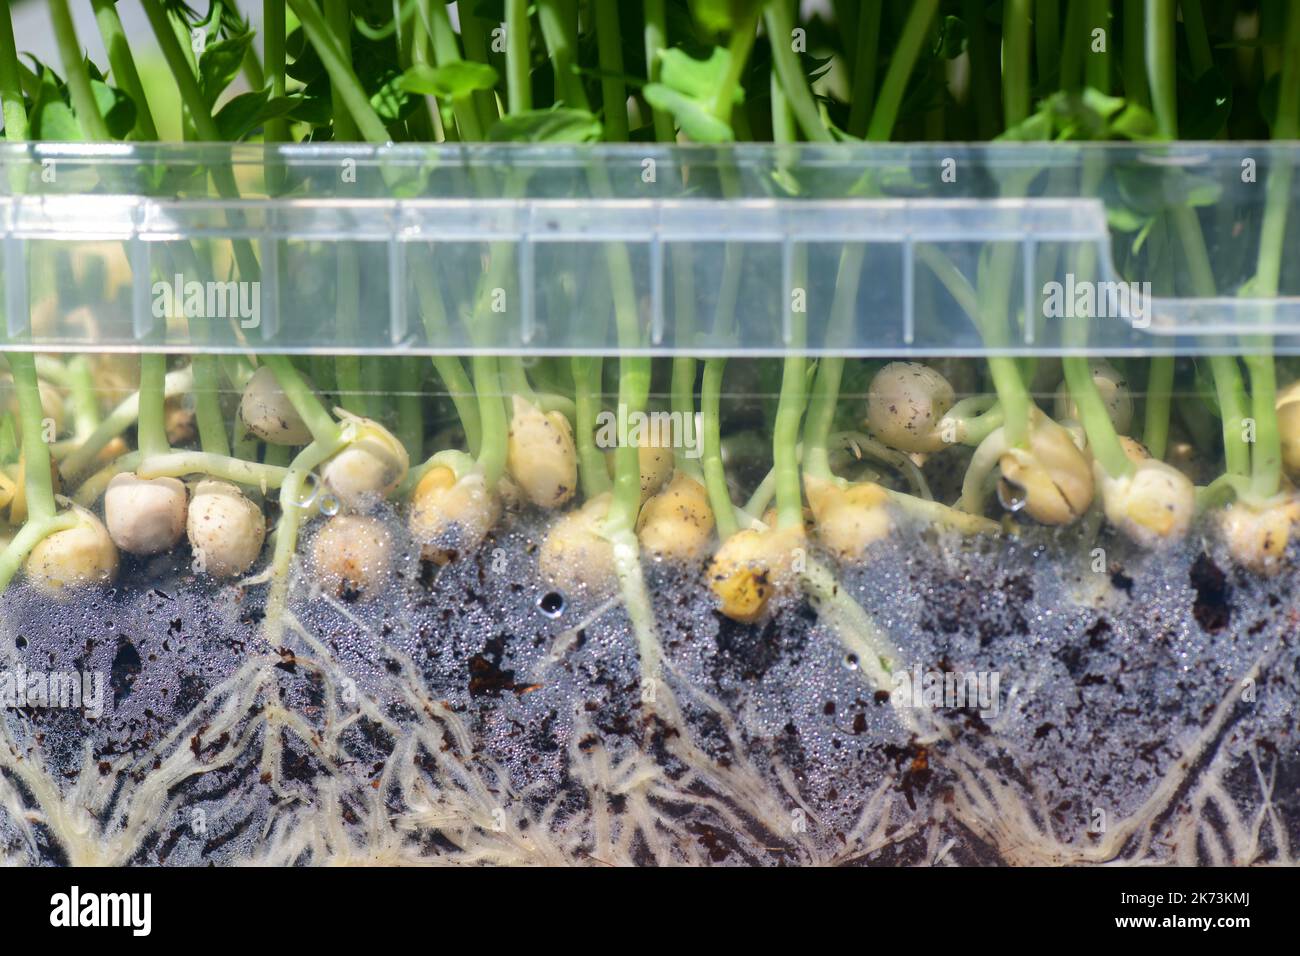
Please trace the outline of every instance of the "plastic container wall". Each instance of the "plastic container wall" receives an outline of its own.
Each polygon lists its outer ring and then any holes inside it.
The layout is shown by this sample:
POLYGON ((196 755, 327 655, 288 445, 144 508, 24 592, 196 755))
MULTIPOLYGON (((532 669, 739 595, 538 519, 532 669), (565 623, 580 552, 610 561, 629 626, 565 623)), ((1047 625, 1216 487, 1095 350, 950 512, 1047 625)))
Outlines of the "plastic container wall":
POLYGON ((13 145, 0 148, 3 348, 47 351, 126 350, 313 353, 623 353, 761 356, 795 351, 883 356, 1095 353, 1120 354, 1247 352, 1270 336, 1276 353, 1300 353, 1300 273, 1285 267, 1278 297, 1254 298, 1249 290, 1265 208, 1286 208, 1290 232, 1300 231, 1300 190, 1290 173, 1295 149, 1284 144, 1168 144, 733 146, 503 146, 13 145))

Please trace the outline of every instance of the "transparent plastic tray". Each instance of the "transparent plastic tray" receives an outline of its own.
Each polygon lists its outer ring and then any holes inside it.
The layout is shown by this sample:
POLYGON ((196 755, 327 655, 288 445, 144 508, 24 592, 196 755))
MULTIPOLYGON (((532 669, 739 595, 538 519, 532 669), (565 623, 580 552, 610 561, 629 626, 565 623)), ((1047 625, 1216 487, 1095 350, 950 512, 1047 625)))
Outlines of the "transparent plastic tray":
POLYGON ((97 145, 39 144, 0 147, 1 346, 46 351, 127 350, 313 353, 607 353, 763 355, 799 351, 877 356, 1248 351, 1300 352, 1300 186, 1289 172, 1300 153, 1294 144, 1057 144, 671 147, 649 144, 606 146, 97 145), (1287 210, 1287 255, 1277 297, 1249 295, 1264 213, 1267 205, 1287 210))

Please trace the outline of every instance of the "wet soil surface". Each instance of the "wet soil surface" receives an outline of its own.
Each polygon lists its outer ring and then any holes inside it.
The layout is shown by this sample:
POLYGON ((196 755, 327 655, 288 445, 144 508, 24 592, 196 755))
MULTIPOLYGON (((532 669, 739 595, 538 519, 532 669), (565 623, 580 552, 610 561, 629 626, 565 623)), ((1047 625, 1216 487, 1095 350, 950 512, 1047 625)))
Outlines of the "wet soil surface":
POLYGON ((0 858, 11 862, 177 864, 345 860, 503 862, 961 864, 1290 861, 1300 838, 1299 661, 1295 572, 1266 580, 1240 570, 1199 536, 1167 555, 1138 554, 1113 537, 1039 534, 975 544, 904 532, 862 564, 837 568, 840 585, 902 654, 887 684, 877 683, 824 614, 793 593, 762 623, 738 625, 715 612, 698 568, 645 567, 664 663, 661 686, 642 681, 636 638, 617 600, 550 591, 535 574, 536 529, 518 519, 477 552, 443 568, 404 563, 380 601, 318 594, 301 580, 293 607, 299 623, 274 649, 262 638, 263 587, 214 586, 193 577, 183 554, 124 569, 123 586, 58 605, 18 587, 3 598, 0 696, 26 678, 30 694, 0 709, 0 858), (103 712, 45 705, 37 687, 57 673, 100 682, 103 712))

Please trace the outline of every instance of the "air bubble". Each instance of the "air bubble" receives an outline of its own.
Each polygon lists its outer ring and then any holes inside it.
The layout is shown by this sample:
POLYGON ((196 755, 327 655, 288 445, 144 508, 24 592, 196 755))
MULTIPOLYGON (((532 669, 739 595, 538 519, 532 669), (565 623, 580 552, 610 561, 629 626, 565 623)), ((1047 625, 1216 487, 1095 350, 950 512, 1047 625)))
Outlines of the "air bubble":
POLYGON ((318 505, 319 511, 326 516, 332 516, 337 514, 340 509, 340 500, 334 495, 329 493, 325 493, 320 496, 318 505))
POLYGON ((543 614, 553 619, 561 616, 565 607, 565 598, 561 593, 552 591, 541 596, 536 604, 543 614))

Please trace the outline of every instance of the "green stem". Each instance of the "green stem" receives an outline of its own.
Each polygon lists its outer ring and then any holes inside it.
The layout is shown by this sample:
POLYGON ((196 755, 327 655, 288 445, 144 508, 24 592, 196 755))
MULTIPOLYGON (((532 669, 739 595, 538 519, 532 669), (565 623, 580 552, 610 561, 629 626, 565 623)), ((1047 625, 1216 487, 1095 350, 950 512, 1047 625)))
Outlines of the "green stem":
POLYGON ((674 450, 674 468, 697 480, 702 479, 702 471, 697 458, 691 456, 690 452, 699 450, 699 437, 696 433, 696 418, 694 397, 697 366, 697 360, 691 356, 677 355, 672 360, 670 391, 670 403, 673 414, 681 420, 683 432, 681 445, 674 450))
MULTIPOLYGON (((630 442, 620 442, 615 451, 615 471, 612 490, 613 496, 606 520, 606 526, 613 534, 622 529, 634 529, 641 502, 640 449, 630 442)), ((651 363, 649 357, 624 355, 619 358, 619 378, 618 391, 619 405, 630 412, 644 409, 648 399, 651 371, 651 363)))
POLYGON ((532 109, 532 101, 530 79, 530 24, 528 16, 528 0, 506 0, 505 10, 506 20, 506 49, 508 109, 512 115, 532 109))
POLYGON ((142 456, 136 470, 137 476, 147 479, 162 477, 182 478, 191 475, 201 474, 244 485, 262 488, 279 488, 288 474, 288 469, 270 464, 265 464, 208 452, 176 451, 155 456, 142 456))
POLYGON ((1127 0, 1122 3, 1123 15, 1123 29, 1122 60, 1124 75, 1124 97, 1131 103, 1146 108, 1151 107, 1151 97, 1146 74, 1144 4, 1127 0))
POLYGON ((417 358, 404 356, 397 358, 400 392, 397 399, 397 436, 407 450, 410 460, 417 462, 423 460, 424 438, 424 422, 422 396, 420 389, 420 364, 417 358))
POLYGON ((538 405, 536 393, 528 379, 524 364, 524 358, 520 355, 507 355, 499 358, 498 363, 505 395, 508 406, 512 404, 509 400, 510 396, 517 395, 534 405, 538 405))
POLYGON ((1152 457, 1163 461, 1167 450, 1172 393, 1175 369, 1175 360, 1171 354, 1152 357, 1148 378, 1143 441, 1152 457))
POLYGON ((1085 78, 1088 86, 1104 93, 1109 93, 1111 88, 1110 75, 1110 0, 1089 0, 1087 17, 1088 53, 1085 65, 1085 78), (1094 49, 1092 38, 1093 32, 1096 28, 1104 31, 1105 42, 1100 49, 1094 49))
MULTIPOLYGON (((647 69, 647 82, 658 83, 661 71, 660 54, 667 42, 664 0, 644 0, 644 44, 647 69)), ((672 142, 675 132, 672 118, 668 113, 656 108, 651 108, 656 141, 672 142)))
MULTIPOLYGON (((349 64, 349 58, 337 43, 325 19, 316 8, 313 0, 288 0, 289 5, 299 20, 305 33, 329 75, 332 89, 337 89, 357 128, 368 142, 385 143, 391 140, 386 127, 372 106, 370 100, 349 64)), ((143 0, 148 12, 149 6, 157 6, 158 0, 143 0)), ((442 7, 441 2, 435 2, 434 7, 442 7)))
POLYGON ((863 0, 859 7, 855 53, 853 67, 853 81, 847 130, 852 136, 860 138, 865 136, 875 93, 875 83, 878 63, 880 28, 882 5, 881 0, 863 0))
POLYGON ((1131 475, 1136 468, 1125 452, 1107 412, 1105 404, 1093 382, 1088 360, 1080 356, 1068 356, 1061 359, 1068 389, 1088 438, 1089 445, 1094 456, 1111 478, 1119 478, 1131 475))
MULTIPOLYGON (((877 143, 890 139, 908 81, 937 6, 937 0, 922 0, 913 5, 888 68, 879 99, 872 112, 866 138, 877 143)), ((830 354, 819 361, 805 428, 804 471, 819 477, 830 476, 828 441, 835 414, 844 363, 843 355, 830 354)), ((866 248, 862 244, 846 247, 841 253, 827 334, 827 345, 836 346, 848 327, 855 309, 866 248)))
MULTIPOLYGON (((803 520, 798 448, 799 430, 804 411, 807 389, 806 360, 801 352, 787 356, 783 363, 783 373, 773 434, 773 463, 776 476, 776 490, 777 524, 779 528, 801 527, 803 520)), ((799 343, 794 348, 802 350, 803 344, 799 343)))
MULTIPOLYGON (((138 390, 125 399, 105 417, 88 439, 81 443, 60 462, 60 468, 66 480, 75 481, 86 472, 106 445, 125 431, 139 416, 141 395, 138 390)), ((192 369, 188 368, 167 374, 164 384, 164 398, 187 393, 193 389, 192 369)))
POLYGON ((1005 422, 1005 417, 1001 407, 993 396, 973 396, 954 405, 945 418, 952 420, 956 440, 962 444, 978 446, 995 430, 1002 427, 1005 422), (976 410, 982 406, 986 409, 976 414, 976 410))
POLYGON ((335 441, 341 428, 304 380, 288 356, 273 354, 262 355, 262 362, 271 368, 282 391, 303 421, 316 442, 335 441))
MULTIPOLYGON (((466 57, 470 62, 481 63, 488 63, 488 50, 483 27, 483 22, 474 12, 474 4, 462 3, 458 5, 461 39, 466 57)), ((499 117, 496 96, 492 90, 477 90, 471 97, 481 130, 487 130, 499 117)))
MULTIPOLYGON (((791 40, 793 29, 793 8, 788 0, 774 0, 767 5, 764 15, 772 52, 774 66, 790 106, 805 136, 814 142, 834 142, 833 137, 823 122, 797 54, 792 49, 791 40)), ((715 111, 724 119, 730 116, 731 104, 722 100, 723 91, 729 98, 732 92, 723 85, 715 104, 715 111)), ((744 65, 743 60, 737 65, 734 52, 732 66, 738 77, 744 65)), ((920 6, 933 5, 937 0, 920 0, 920 6)), ((738 31, 738 36, 743 34, 751 31, 738 31)))
POLYGON ((1175 24, 1175 0, 1145 0, 1145 44, 1147 72, 1151 101, 1159 135, 1163 139, 1177 139, 1177 116, 1174 36, 1175 24))
MULTIPOLYGON (((351 71, 352 65, 351 47, 352 27, 352 15, 349 0, 324 0, 324 16, 335 41, 335 48, 343 66, 351 71)), ((331 81, 331 93, 334 142, 353 142, 360 132, 348 109, 343 85, 331 81)))
MULTIPOLYGON (((286 68, 286 43, 287 33, 285 0, 263 0, 263 15, 262 34, 264 47, 265 71, 270 81, 272 98, 285 97, 287 89, 286 68)), ((264 130, 265 142, 286 142, 289 138, 289 126, 287 120, 279 117, 267 121, 264 130)))
MULTIPOLYGON (((208 141, 220 141, 222 136, 199 86, 189 57, 179 41, 167 12, 159 0, 141 0, 147 19, 180 92, 182 102, 201 138, 208 141)), ((246 281, 256 280, 260 274, 260 267, 249 239, 234 240, 233 250, 242 278, 246 281)), ((211 168, 210 174, 219 194, 228 199, 237 198, 239 191, 233 172, 229 167, 218 164, 211 168)))
POLYGON ((721 457, 720 416, 720 395, 726 359, 713 358, 705 360, 701 392, 702 440, 702 467, 705 478, 705 484, 720 540, 725 540, 737 531, 738 527, 721 457))
POLYGON ((79 442, 88 438, 100 424, 100 417, 93 376, 88 357, 84 355, 77 355, 68 362, 68 380, 67 384, 73 404, 75 421, 74 426, 75 440, 79 442))
POLYGON ((53 517, 56 511, 51 474, 50 450, 44 439, 43 410, 34 359, 31 353, 9 352, 6 356, 12 373, 19 406, 19 418, 22 429, 25 492, 29 521, 39 521, 53 517))
MULTIPOLYGON (((439 67, 462 61, 462 57, 457 36, 453 28, 444 3, 439 0, 426 1, 427 26, 433 46, 434 58, 439 67)), ((479 141, 485 137, 478 110, 472 95, 451 97, 452 108, 462 140, 479 141)))
POLYGON ((224 418, 220 405, 219 396, 220 385, 219 366, 216 356, 208 354, 199 354, 194 356, 192 364, 194 378, 196 417, 201 446, 205 452, 223 456, 229 455, 229 447, 224 418))
POLYGON ((432 362, 443 383, 456 410, 466 437, 466 442, 471 455, 477 455, 482 438, 478 408, 474 401, 474 391, 473 386, 460 361, 456 356, 439 355, 433 357, 432 362))
POLYGON ((772 138, 774 143, 792 143, 797 139, 798 128, 796 119, 778 75, 774 71, 769 78, 769 92, 771 103, 772 138))
MULTIPOLYGON (((1061 44, 1060 5, 1059 0, 1035 0, 1034 15, 1034 38, 1037 88, 1045 90, 1050 87, 1050 66, 1055 63, 1059 65, 1061 44)), ((1139 19, 1141 15, 1140 5, 1129 3, 1125 7, 1139 6, 1139 19)))
POLYGON ((1002 81, 1005 127, 1010 128, 1018 125, 1029 116, 1031 91, 1029 54, 1031 17, 1030 10, 1030 0, 1005 0, 1003 14, 1004 43, 1002 81))
MULTIPOLYGON (((347 341, 360 340, 361 308, 360 263, 354 250, 341 243, 336 252, 336 317, 341 336, 347 341)), ((340 403, 352 412, 374 418, 369 395, 363 380, 363 357, 355 353, 342 353, 335 356, 335 374, 340 403)))
POLYGON ((599 60, 601 73, 601 98, 603 110, 605 140, 612 142, 626 142, 629 137, 626 84, 623 78, 624 68, 621 45, 621 34, 619 20, 619 5, 615 3, 595 4, 593 11, 596 27, 599 60))
MULTIPOLYGON (((1163 139, 1177 138, 1177 112, 1174 32, 1176 15, 1174 0, 1146 0, 1146 44, 1149 82, 1158 131, 1163 139)), ((1244 475, 1250 471, 1250 452, 1242 433, 1242 424, 1246 416, 1246 404, 1240 369, 1235 357, 1219 354, 1210 356, 1209 360, 1220 408, 1226 469, 1229 474, 1244 475)), ((1189 276, 1195 296, 1209 298, 1216 294, 1214 275, 1195 208, 1180 205, 1171 210, 1172 232, 1180 238, 1187 261, 1189 276)))
POLYGON ((91 0, 101 37, 107 53, 115 84, 130 96, 136 108, 135 136, 139 139, 149 141, 159 140, 159 136, 135 62, 130 50, 124 27, 117 12, 115 0, 91 0))
MULTIPOLYGON (((817 477, 830 478, 828 440, 836 413, 845 360, 841 354, 830 354, 820 359, 808 409, 804 441, 804 471, 817 477)), ((848 327, 858 296, 858 291, 866 250, 862 244, 844 249, 839 263, 830 321, 830 328, 840 334, 848 327)), ((833 339, 829 344, 837 345, 833 339)))
POLYGON ((166 454, 171 450, 166 437, 165 416, 165 391, 166 357, 158 353, 145 353, 140 356, 139 421, 137 430, 139 450, 144 458, 166 454))
MULTIPOLYGON (((735 103, 737 91, 741 89, 741 80, 756 38, 758 12, 756 7, 755 12, 740 19, 735 25, 728 46, 727 68, 716 92, 712 112, 721 120, 730 122, 735 103)), ((769 4, 769 12, 779 7, 784 10, 783 4, 786 0, 775 0, 769 4)), ((789 47, 785 42, 772 44, 774 58, 780 55, 777 47, 789 47)), ((778 34, 769 35, 786 37, 790 35, 788 29, 778 34)))
MULTIPOLYGON (((1253 416, 1255 420, 1255 442, 1252 455, 1252 493, 1258 498, 1269 498, 1278 492, 1282 480, 1281 441, 1276 414, 1276 380, 1271 337, 1261 337, 1252 343, 1255 351, 1244 359, 1250 375, 1253 416)), ((1254 296, 1268 298, 1276 296, 1279 290, 1293 172, 1290 162, 1284 158, 1270 169, 1266 189, 1266 200, 1254 280, 1251 292, 1254 296)), ((1272 131, 1275 139, 1292 140, 1300 133, 1300 9, 1288 4, 1281 64, 1277 118, 1272 131)))
POLYGON ((70 529, 77 524, 77 516, 69 510, 62 513, 39 519, 30 516, 21 529, 0 553, 0 591, 6 589, 26 558, 35 546, 47 537, 59 531, 70 529))
POLYGON ((50 14, 72 104, 83 131, 88 139, 102 141, 110 140, 109 131, 95 101, 83 52, 78 40, 67 0, 49 0, 50 14))
POLYGON ((16 48, 10 13, 10 0, 0 0, 0 101, 2 105, 6 139, 10 142, 20 142, 29 139, 29 130, 21 79, 21 70, 16 48))
POLYGON ((1060 88, 1068 92, 1078 92, 1083 81, 1083 56, 1091 41, 1086 28, 1087 5, 1091 0, 1069 0, 1066 10, 1064 33, 1058 55, 1061 64, 1060 75, 1060 88))
POLYGON ((552 63, 558 99, 568 106, 580 109, 588 109, 588 102, 580 80, 574 68, 575 61, 573 35, 576 31, 576 10, 569 0, 537 0, 538 17, 546 47, 552 63))
POLYGON ((902 33, 895 48, 878 100, 873 110, 866 138, 872 142, 883 142, 890 138, 908 82, 938 6, 938 0, 917 0, 912 5, 902 33))
POLYGON ((288 446, 272 444, 266 444, 263 449, 261 458, 264 465, 277 468, 288 467, 294 456, 293 449, 288 446))
MULTIPOLYGON (((459 358, 453 355, 433 355, 432 361, 457 411, 471 456, 479 454, 481 438, 481 423, 472 385, 459 358)), ((446 311, 441 294, 429 269, 415 270, 415 282, 422 317, 429 343, 436 346, 445 341, 448 335, 446 311)))
POLYGON ((584 495, 588 500, 610 489, 610 479, 604 458, 595 443, 596 420, 601 407, 601 376, 602 360, 599 356, 591 357, 576 356, 571 359, 574 380, 576 413, 575 418, 575 441, 584 495))
POLYGON ((473 357, 472 364, 475 392, 477 397, 482 433, 478 462, 489 487, 495 487, 504 473, 507 454, 509 425, 502 399, 502 389, 497 359, 493 356, 480 354, 473 357))
POLYGON ((185 51, 178 40, 172 23, 160 0, 140 0, 156 40, 177 85, 183 105, 189 113, 191 121, 202 140, 218 141, 222 139, 219 128, 213 119, 185 51))

